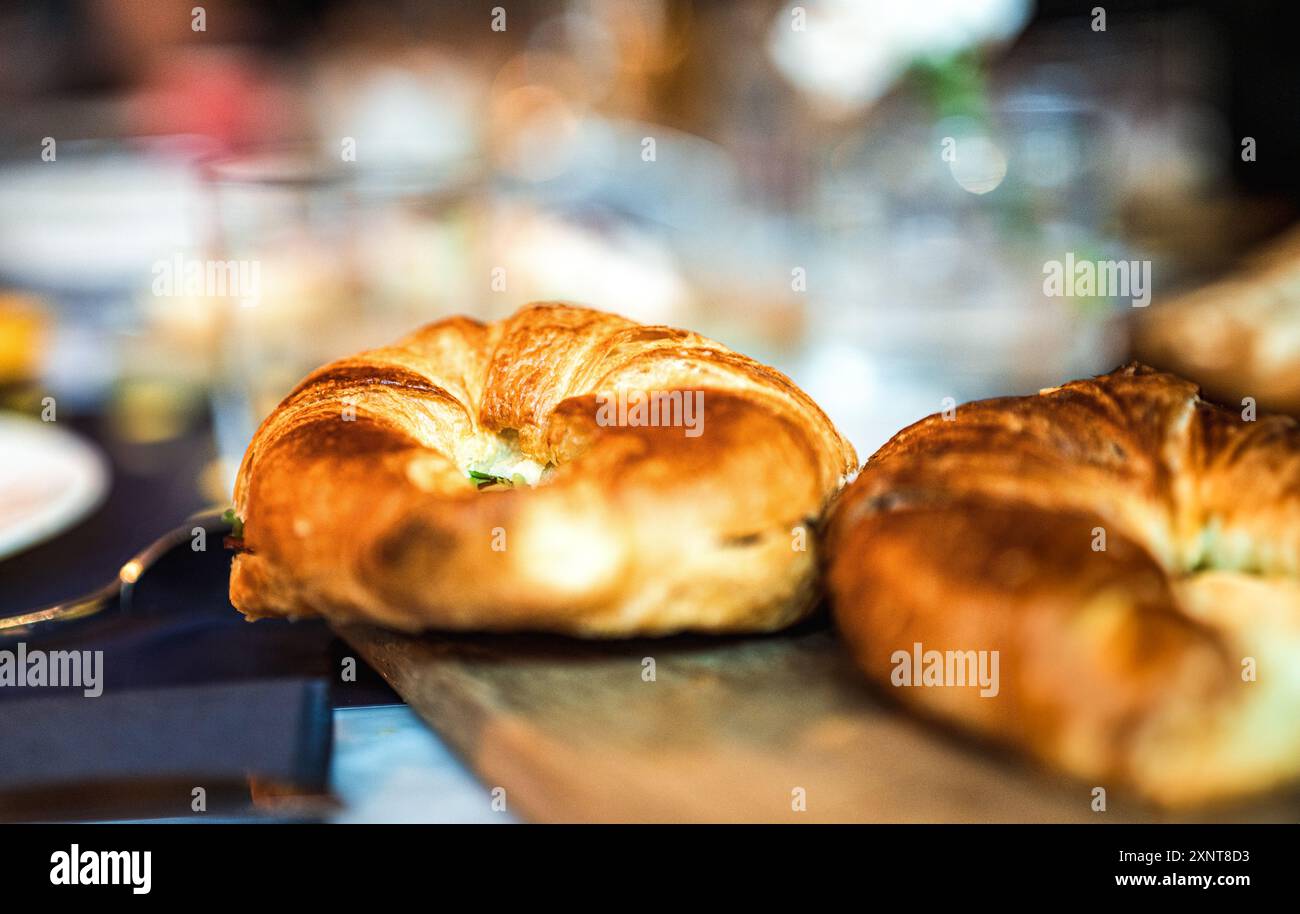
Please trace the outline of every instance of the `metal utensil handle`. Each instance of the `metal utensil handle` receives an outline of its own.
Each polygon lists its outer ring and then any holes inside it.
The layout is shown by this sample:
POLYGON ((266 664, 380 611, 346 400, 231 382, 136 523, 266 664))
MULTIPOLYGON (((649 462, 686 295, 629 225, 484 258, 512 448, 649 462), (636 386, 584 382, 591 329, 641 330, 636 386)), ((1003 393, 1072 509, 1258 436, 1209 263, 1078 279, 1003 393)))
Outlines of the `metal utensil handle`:
POLYGON ((0 638, 28 635, 59 623, 86 618, 98 614, 117 601, 123 610, 129 610, 131 597, 136 583, 146 570, 171 549, 193 536, 194 528, 200 527, 211 532, 222 532, 230 527, 217 510, 195 513, 182 525, 170 531, 140 551, 123 565, 115 579, 82 596, 43 607, 0 618, 0 638))

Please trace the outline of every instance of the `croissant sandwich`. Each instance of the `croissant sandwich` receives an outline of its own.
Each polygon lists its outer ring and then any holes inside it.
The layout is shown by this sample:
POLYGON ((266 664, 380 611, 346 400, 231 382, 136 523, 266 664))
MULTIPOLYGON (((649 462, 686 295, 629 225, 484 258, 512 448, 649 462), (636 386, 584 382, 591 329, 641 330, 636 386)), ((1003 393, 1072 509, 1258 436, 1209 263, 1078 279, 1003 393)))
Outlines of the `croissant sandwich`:
POLYGON ((781 374, 696 334, 562 304, 533 304, 495 324, 456 317, 426 326, 396 344, 328 364, 305 379, 260 426, 242 462, 233 498, 244 536, 231 572, 230 599, 247 617, 321 615, 403 629, 543 630, 595 637, 774 630, 806 616, 817 597, 815 522, 857 463, 853 449, 811 399, 781 374))
POLYGON ((1206 403, 1188 381, 1137 365, 1034 395, 971 403, 905 428, 875 454, 841 496, 828 524, 829 585, 836 623, 866 675, 908 705, 981 735, 1012 744, 1099 787, 1122 785, 1161 805, 1180 806, 1240 796, 1291 781, 1300 773, 1300 426, 1289 417, 1256 417, 1206 403))

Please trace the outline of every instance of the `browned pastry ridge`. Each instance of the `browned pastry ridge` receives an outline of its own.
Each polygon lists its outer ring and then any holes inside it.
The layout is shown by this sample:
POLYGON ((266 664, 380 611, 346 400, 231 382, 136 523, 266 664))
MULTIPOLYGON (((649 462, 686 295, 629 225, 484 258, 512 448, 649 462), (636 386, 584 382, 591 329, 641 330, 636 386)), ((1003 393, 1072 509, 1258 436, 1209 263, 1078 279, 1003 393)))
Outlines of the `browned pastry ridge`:
POLYGON ((934 415, 902 431, 874 454, 831 512, 826 549, 835 620, 862 670, 901 701, 928 714, 1024 750, 1098 786, 1122 785, 1161 805, 1181 806, 1247 794, 1295 779, 1300 770, 1300 428, 1290 417, 1262 417, 1255 421, 1201 399, 1194 384, 1135 364, 1095 379, 1077 381, 1030 396, 966 403, 949 419, 934 415), (995 697, 973 687, 915 687, 893 673, 916 646, 945 652, 998 651, 1000 683, 995 697))
POLYGON ((328 364, 307 377, 263 422, 244 457, 235 488, 235 511, 244 522, 244 551, 233 560, 230 599, 247 617, 323 615, 402 629, 545 630, 595 637, 664 634, 679 631, 765 631, 788 625, 809 612, 817 597, 817 550, 810 525, 856 466, 854 451, 815 404, 782 374, 696 334, 564 304, 533 304, 494 324, 459 317, 430 324, 396 344, 328 364), (677 390, 681 408, 661 397, 660 425, 633 424, 652 417, 635 404, 677 390), (468 471, 516 479, 518 484, 477 488, 468 471), (684 410, 698 401, 703 413, 693 418, 684 410))

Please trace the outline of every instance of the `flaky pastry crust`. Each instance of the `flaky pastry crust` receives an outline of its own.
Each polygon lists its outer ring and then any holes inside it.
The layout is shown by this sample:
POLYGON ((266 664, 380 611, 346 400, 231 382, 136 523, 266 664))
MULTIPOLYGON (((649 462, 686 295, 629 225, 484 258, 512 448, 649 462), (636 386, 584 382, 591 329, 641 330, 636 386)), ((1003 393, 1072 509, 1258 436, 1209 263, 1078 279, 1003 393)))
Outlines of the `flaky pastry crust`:
POLYGON ((836 622, 862 670, 901 702, 981 735, 1013 745, 1098 787, 1122 785, 1161 805, 1184 806, 1244 795, 1294 780, 1300 771, 1300 429, 1291 418, 1275 416, 1252 420, 1201 399, 1195 384, 1135 364, 1094 379, 1077 381, 1030 396, 966 403, 949 419, 936 414, 902 431, 876 453, 839 499, 828 524, 829 585, 836 622), (1000 688, 992 698, 971 687, 893 687, 895 663, 918 643, 927 651, 999 651, 1000 688))
POLYGON ((811 400, 780 373, 689 331, 638 324, 612 314, 561 304, 533 304, 496 323, 455 318, 428 325, 398 343, 326 365, 304 380, 261 425, 245 456, 235 485, 235 510, 244 523, 244 551, 233 560, 230 599, 247 617, 324 615, 334 620, 370 622, 397 629, 540 630, 595 637, 774 630, 807 615, 817 595, 817 543, 811 527, 857 462, 852 448, 811 400), (664 416, 658 426, 623 424, 601 406, 672 390, 697 395, 702 412, 696 433, 664 416), (470 469, 537 482, 476 488, 470 469))
POLYGON ((1134 327, 1135 354, 1148 363, 1194 378, 1210 396, 1227 403, 1240 403, 1248 396, 1261 408, 1300 416, 1300 228, 1292 228, 1251 256, 1222 278, 1184 293, 1142 312, 1134 327))

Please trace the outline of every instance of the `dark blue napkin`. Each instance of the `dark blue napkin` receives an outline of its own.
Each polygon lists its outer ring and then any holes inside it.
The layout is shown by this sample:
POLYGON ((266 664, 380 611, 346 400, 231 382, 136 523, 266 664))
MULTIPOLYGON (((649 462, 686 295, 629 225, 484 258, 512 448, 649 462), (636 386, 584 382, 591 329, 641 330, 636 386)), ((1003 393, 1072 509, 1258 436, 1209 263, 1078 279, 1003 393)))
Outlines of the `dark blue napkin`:
POLYGON ((207 815, 249 812, 287 795, 318 796, 326 793, 332 721, 327 685, 320 679, 291 678, 107 693, 95 699, 68 694, 6 702, 0 715, 0 819, 30 819, 207 815))
POLYGON ((0 661, 13 672, 21 651, 47 658, 56 651, 77 652, 86 662, 82 681, 68 687, 22 684, 11 675, 0 687, 0 819, 102 815, 185 815, 191 813, 193 788, 204 787, 211 803, 247 804, 257 791, 322 792, 327 782, 331 735, 331 686, 338 678, 340 643, 323 623, 267 621, 249 625, 228 603, 227 588, 230 555, 220 544, 196 553, 186 543, 170 552, 140 578, 127 612, 117 605, 87 619, 61 623, 35 636, 0 639, 0 661))

